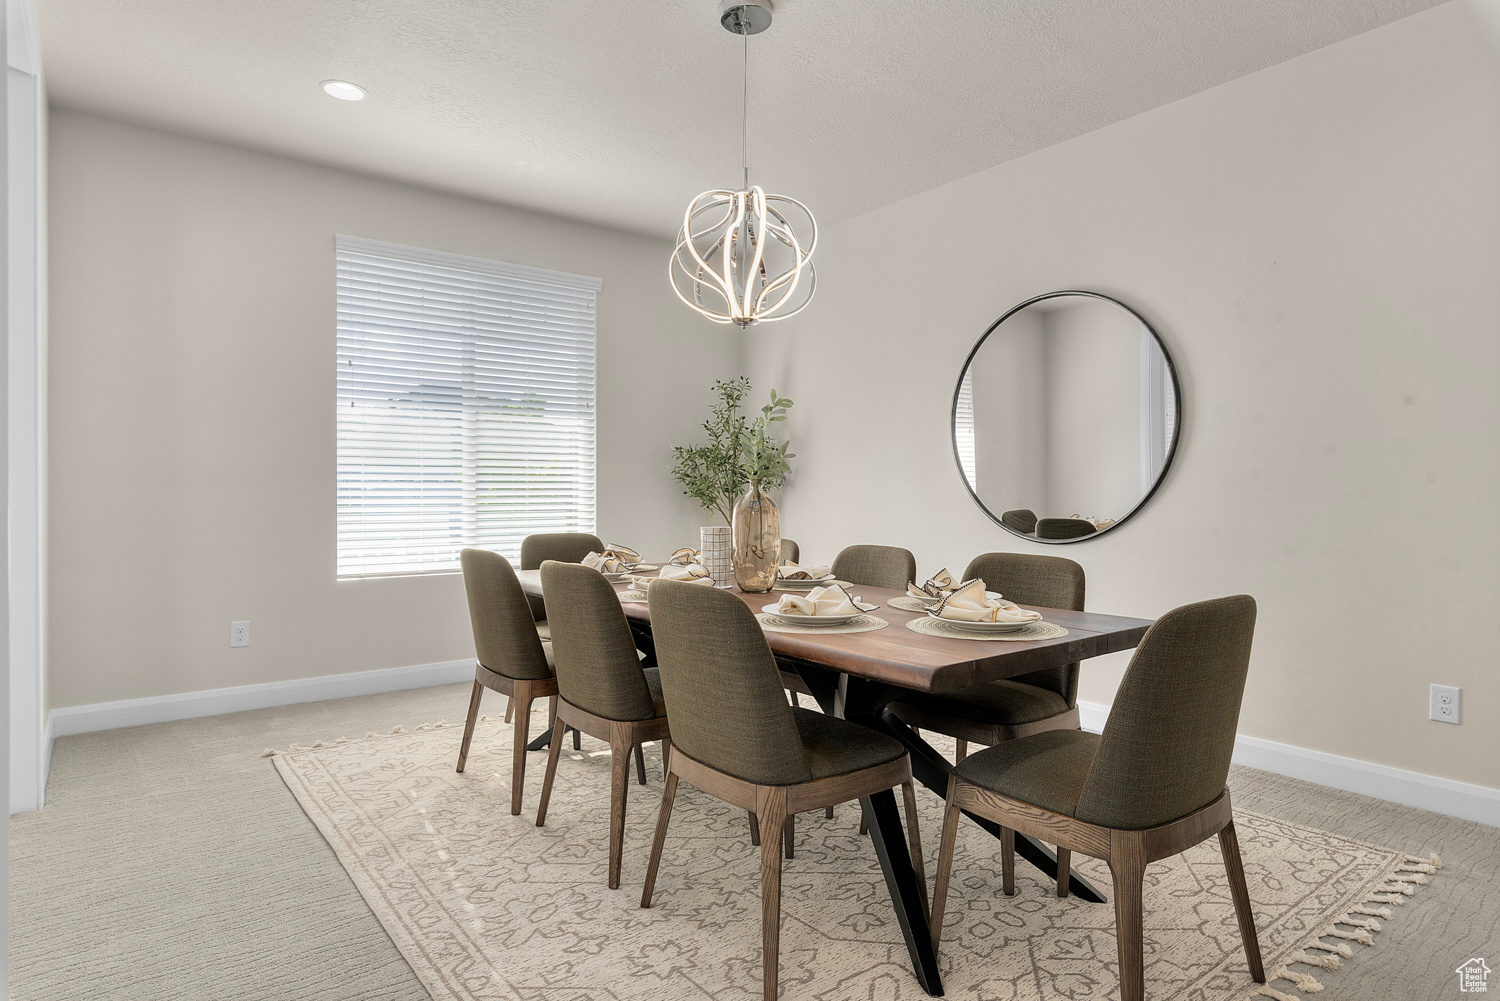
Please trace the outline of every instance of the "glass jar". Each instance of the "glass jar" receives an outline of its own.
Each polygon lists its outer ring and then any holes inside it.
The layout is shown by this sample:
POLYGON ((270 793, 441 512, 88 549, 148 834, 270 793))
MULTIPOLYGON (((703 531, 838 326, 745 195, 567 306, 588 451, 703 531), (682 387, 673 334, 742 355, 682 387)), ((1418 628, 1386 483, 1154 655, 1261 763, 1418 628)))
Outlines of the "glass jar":
POLYGON ((779 512, 774 500, 758 486, 753 485, 736 504, 733 512, 734 570, 736 585, 746 593, 760 593, 770 591, 775 582, 781 547, 779 512))

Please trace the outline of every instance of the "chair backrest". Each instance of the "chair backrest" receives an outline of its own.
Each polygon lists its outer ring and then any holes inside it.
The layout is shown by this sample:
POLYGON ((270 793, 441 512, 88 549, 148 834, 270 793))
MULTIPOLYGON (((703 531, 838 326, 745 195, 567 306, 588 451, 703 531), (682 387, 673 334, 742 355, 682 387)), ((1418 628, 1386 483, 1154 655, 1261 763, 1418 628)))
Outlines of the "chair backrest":
POLYGON ((550 606, 549 621, 557 681, 562 699, 594 715, 611 720, 631 721, 651 719, 657 715, 637 654, 634 639, 615 590, 598 571, 578 564, 548 560, 540 567, 543 592, 550 606))
MULTIPOLYGON (((964 572, 963 579, 982 578, 988 589, 999 592, 1006 598, 1022 605, 1083 611, 1085 607, 1085 572, 1079 564, 1066 558, 1041 555, 995 552, 975 557, 964 572)), ((1014 677, 1009 680, 1038 686, 1061 695, 1070 707, 1076 704, 1079 666, 1076 662, 1014 677)))
POLYGON ((784 786, 810 780, 811 774, 792 710, 785 697, 781 675, 759 624, 746 604, 735 594, 702 585, 667 581, 651 584, 648 594, 656 651, 674 748, 706 765, 753 783, 784 786))
POLYGON ((1143 829, 1168 823, 1210 803, 1225 789, 1254 633, 1256 602, 1246 594, 1184 605, 1162 616, 1143 637, 1118 690, 1078 804, 1078 819, 1120 829, 1143 829))
POLYGON ((1079 519, 1063 518, 1042 518, 1036 522, 1035 533, 1037 538, 1054 540, 1078 538, 1095 533, 1097 530, 1092 523, 1079 519))
POLYGON ((1003 512, 1001 516, 1002 524, 1018 532, 1025 534, 1033 533, 1036 529, 1038 520, 1034 512, 1028 509, 1017 509, 1003 512))
POLYGON ((873 545, 857 545, 844 548, 837 556, 831 568, 833 574, 839 579, 863 586, 903 589, 916 578, 916 562, 912 553, 904 548, 873 545))
POLYGON ((542 563, 548 560, 575 563, 579 562, 591 552, 602 552, 605 546, 597 536, 587 533, 548 533, 529 535, 523 539, 521 550, 521 569, 526 570, 540 569, 542 563))
POLYGON ((794 563, 800 563, 800 548, 797 542, 789 539, 783 538, 781 543, 779 563, 784 564, 789 562, 794 563))
POLYGON ((492 672, 515 679, 536 680, 552 677, 531 611, 511 564, 502 555, 490 551, 467 548, 461 551, 461 564, 478 662, 492 672))

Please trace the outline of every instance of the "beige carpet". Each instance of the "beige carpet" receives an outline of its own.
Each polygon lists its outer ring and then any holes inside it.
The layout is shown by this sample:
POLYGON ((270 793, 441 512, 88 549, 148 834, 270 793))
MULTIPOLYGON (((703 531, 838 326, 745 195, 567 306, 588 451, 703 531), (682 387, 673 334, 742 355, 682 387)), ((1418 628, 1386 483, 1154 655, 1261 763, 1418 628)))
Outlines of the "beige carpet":
MULTIPOLYGON (((480 722, 466 775, 452 771, 460 728, 440 726, 280 752, 277 769, 434 999, 746 999, 759 996, 758 860, 743 814, 681 786, 653 909, 639 909, 638 896, 660 791, 659 759, 647 753, 653 781, 644 789, 633 785, 621 891, 605 889, 608 751, 564 754, 547 829, 533 826, 542 755, 532 755, 526 807, 520 818, 508 815, 510 727, 490 718, 480 722)), ((1112 908, 1055 898, 1035 872, 1022 864, 1016 898, 999 893, 997 842, 970 826, 961 832, 941 962, 947 995, 989 1001, 1116 998, 1112 908)), ((1268 970, 1284 974, 1270 988, 1295 994, 1319 986, 1312 976, 1378 941, 1379 927, 1435 867, 1397 852, 1240 810, 1237 821, 1268 970)), ((926 997, 913 978, 870 843, 856 834, 856 812, 846 808, 831 822, 816 814, 800 817, 797 856, 785 867, 781 981, 783 998, 895 1000, 926 997)), ((1215 842, 1150 867, 1146 886, 1147 978, 1150 996, 1227 1001, 1252 994, 1215 842)), ((940 821, 940 800, 920 794, 930 873, 940 821)), ((1107 887, 1107 869, 1086 859, 1079 872, 1107 887)))

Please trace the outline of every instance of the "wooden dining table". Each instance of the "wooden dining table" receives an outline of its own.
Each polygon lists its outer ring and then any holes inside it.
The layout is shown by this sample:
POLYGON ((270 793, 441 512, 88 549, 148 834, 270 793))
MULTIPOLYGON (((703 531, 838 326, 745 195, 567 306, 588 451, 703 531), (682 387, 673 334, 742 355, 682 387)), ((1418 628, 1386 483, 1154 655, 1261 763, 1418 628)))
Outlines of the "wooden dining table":
MULTIPOLYGON (((989 641, 931 636, 908 629, 906 623, 927 614, 888 606, 887 601, 905 592, 856 585, 847 590, 879 608, 871 613, 889 622, 885 628, 857 633, 764 631, 784 670, 796 670, 823 711, 875 729, 900 741, 910 753, 913 778, 943 798, 955 765, 887 709, 906 691, 947 692, 1135 648, 1154 620, 1061 609, 1037 608, 1045 620, 1067 629, 1067 636, 1029 641, 989 641)), ((931 997, 944 994, 926 914, 926 893, 914 870, 893 791, 888 790, 860 801, 918 982, 931 997)), ((647 601, 622 601, 622 607, 650 664, 655 662, 647 601)), ((1055 854, 1046 845, 1017 834, 1016 853, 1055 881, 1057 869, 1055 854)), ((1103 903, 1104 895, 1075 873, 1070 873, 1070 892, 1083 899, 1103 903)), ((731 588, 756 614, 779 598, 779 592, 747 593, 731 588)), ((541 597, 540 571, 517 571, 523 590, 541 597)), ((976 824, 998 838, 1001 829, 989 820, 966 813, 976 824)))

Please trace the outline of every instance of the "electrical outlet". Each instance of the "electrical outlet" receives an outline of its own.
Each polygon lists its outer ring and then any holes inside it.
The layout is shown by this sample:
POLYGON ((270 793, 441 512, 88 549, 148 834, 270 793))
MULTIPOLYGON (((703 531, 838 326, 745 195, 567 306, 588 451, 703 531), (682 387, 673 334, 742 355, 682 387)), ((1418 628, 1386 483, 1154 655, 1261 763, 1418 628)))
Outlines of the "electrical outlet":
POLYGON ((250 645, 250 621, 232 621, 231 625, 229 646, 234 647, 242 647, 250 645))
POLYGON ((1453 724, 1460 724, 1461 688, 1432 684, 1430 688, 1430 720, 1453 724))

